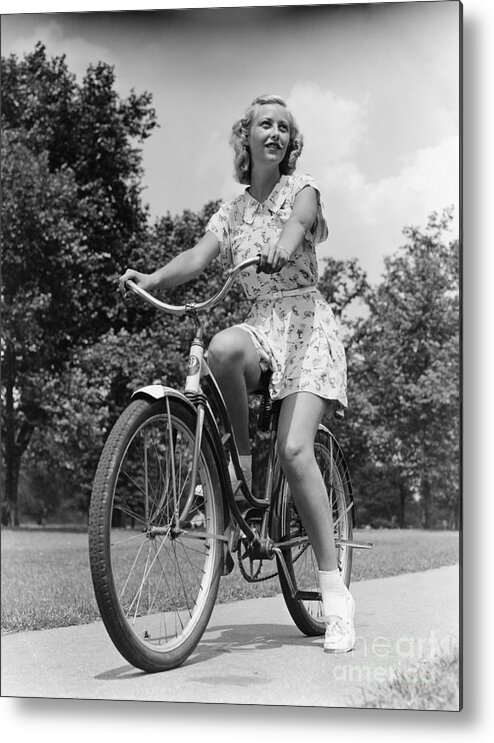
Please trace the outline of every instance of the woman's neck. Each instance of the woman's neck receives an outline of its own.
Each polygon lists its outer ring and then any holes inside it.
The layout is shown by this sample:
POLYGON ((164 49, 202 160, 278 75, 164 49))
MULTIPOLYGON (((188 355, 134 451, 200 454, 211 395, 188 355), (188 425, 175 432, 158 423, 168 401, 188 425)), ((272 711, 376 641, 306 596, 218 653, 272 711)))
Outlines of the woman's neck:
POLYGON ((263 171, 259 171, 259 169, 254 170, 251 175, 251 183, 249 188, 249 192, 254 198, 260 202, 262 202, 266 200, 281 177, 278 166, 275 170, 263 171))

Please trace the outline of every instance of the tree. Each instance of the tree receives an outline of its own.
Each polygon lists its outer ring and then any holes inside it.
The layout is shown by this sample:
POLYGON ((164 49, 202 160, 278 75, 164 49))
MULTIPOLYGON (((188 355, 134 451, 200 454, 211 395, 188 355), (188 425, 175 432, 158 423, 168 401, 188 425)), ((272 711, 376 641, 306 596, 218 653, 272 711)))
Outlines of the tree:
POLYGON ((71 172, 62 168, 57 174, 49 171, 47 153, 35 156, 22 141, 22 136, 7 131, 2 137, 2 233, 4 278, 2 286, 2 340, 3 454, 5 462, 5 510, 3 520, 17 522, 17 494, 20 463, 35 428, 45 422, 46 418, 43 402, 43 393, 48 378, 60 369, 60 360, 65 356, 70 330, 69 317, 63 310, 70 307, 74 283, 74 271, 68 270, 78 265, 81 253, 81 241, 75 225, 75 214, 78 208, 77 189, 71 172))
MULTIPOLYGON (((114 326, 93 343, 82 345, 75 349, 61 377, 51 395, 50 426, 39 431, 32 442, 30 459, 63 474, 64 480, 71 483, 71 499, 83 513, 87 509, 94 473, 103 444, 113 424, 130 400, 131 393, 138 388, 156 381, 179 388, 183 386, 186 361, 193 328, 192 321, 186 317, 171 317, 151 307, 131 294, 127 301, 117 299, 114 326)), ((169 261, 174 256, 197 242, 203 234, 210 215, 218 206, 218 202, 210 202, 197 215, 187 210, 175 217, 168 215, 156 221, 145 240, 134 247, 129 265, 146 272, 169 261)), ((219 261, 215 261, 195 280, 166 292, 166 301, 173 304, 182 304, 207 298, 219 290, 225 278, 219 261)), ((249 306, 240 287, 237 283, 222 303, 204 317, 206 341, 222 328, 239 321, 246 315, 249 306)))
POLYGON ((61 56, 48 60, 45 47, 40 44, 20 61, 15 55, 2 60, 2 233, 3 263, 2 306, 4 326, 2 345, 2 387, 4 418, 5 500, 3 522, 16 523, 19 465, 36 428, 47 423, 53 402, 47 398, 53 378, 62 373, 75 345, 93 342, 114 324, 117 308, 115 300, 116 279, 135 245, 144 239, 147 228, 147 213, 140 200, 140 153, 137 145, 151 133, 156 121, 148 93, 121 100, 114 89, 114 70, 103 62, 89 68, 81 85, 77 84, 61 56))
POLYGON ((48 59, 45 46, 38 42, 34 51, 20 60, 14 55, 2 60, 2 130, 22 133, 26 146, 35 154, 47 153, 49 170, 54 173, 66 167, 73 171, 80 205, 76 222, 79 233, 84 237, 86 267, 80 281, 80 307, 76 321, 81 333, 94 338, 111 326, 115 311, 114 291, 116 278, 127 261, 133 246, 143 240, 147 229, 147 211, 142 205, 140 195, 142 174, 140 144, 149 136, 156 125, 155 113, 148 92, 138 96, 133 92, 123 101, 114 90, 115 76, 113 68, 102 62, 90 65, 80 86, 68 69, 63 56, 48 59), (93 296, 95 284, 99 289, 97 298, 93 296))
POLYGON ((387 481, 395 483, 400 494, 400 521, 404 526, 406 501, 413 498, 420 503, 423 527, 430 528, 434 523, 434 512, 438 505, 445 504, 452 514, 456 512, 459 495, 459 249, 458 240, 444 241, 452 220, 452 210, 445 210, 442 215, 432 214, 424 231, 412 226, 403 230, 408 242, 395 255, 386 259, 384 279, 369 298, 370 314, 360 325, 356 333, 349 360, 350 378, 357 389, 363 413, 360 434, 366 438, 368 450, 377 470, 385 473, 387 481))
POLYGON ((366 303, 370 289, 365 272, 358 263, 358 259, 340 260, 327 257, 322 275, 318 283, 318 287, 331 306, 336 317, 343 319, 345 314, 354 302, 361 302, 366 303))

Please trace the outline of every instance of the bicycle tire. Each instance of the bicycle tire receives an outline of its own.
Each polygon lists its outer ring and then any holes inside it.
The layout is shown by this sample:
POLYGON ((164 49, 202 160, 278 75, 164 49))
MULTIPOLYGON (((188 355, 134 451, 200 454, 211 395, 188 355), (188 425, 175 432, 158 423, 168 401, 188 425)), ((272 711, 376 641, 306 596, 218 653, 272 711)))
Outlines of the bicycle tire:
MULTIPOLYGON (((351 540, 353 533, 352 511, 353 506, 351 485, 348 470, 340 448, 332 434, 324 426, 320 426, 317 432, 314 446, 316 458, 323 476, 333 517, 333 524, 335 539, 351 540)), ((286 606, 297 627, 307 636, 315 636, 324 634, 326 628, 321 598, 307 599, 294 597, 288 581, 278 558, 279 579, 286 606)), ((283 550, 286 566, 296 591, 315 595, 319 593, 316 557, 309 542, 304 545, 299 545, 283 550)), ((280 542, 294 537, 305 536, 305 531, 294 506, 286 478, 281 477, 276 524, 275 542, 280 542)), ((352 560, 352 548, 342 546, 337 548, 337 562, 343 581, 348 587, 350 583, 352 560)))
POLYGON ((187 508, 195 433, 195 414, 185 402, 171 396, 159 400, 139 399, 132 401, 115 424, 104 447, 94 480, 89 519, 89 551, 91 574, 98 607, 108 634, 121 655, 134 666, 148 672, 165 671, 181 665, 197 646, 206 628, 215 602, 224 559, 223 542, 213 535, 223 535, 224 513, 218 474, 211 448, 205 436, 202 441, 196 488, 191 502, 187 508))

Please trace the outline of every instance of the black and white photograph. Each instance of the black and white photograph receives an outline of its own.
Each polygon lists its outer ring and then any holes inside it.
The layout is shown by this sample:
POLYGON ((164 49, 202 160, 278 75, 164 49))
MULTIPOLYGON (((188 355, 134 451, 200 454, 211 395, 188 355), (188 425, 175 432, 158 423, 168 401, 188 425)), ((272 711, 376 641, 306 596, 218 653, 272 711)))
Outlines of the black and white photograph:
POLYGON ((455 0, 417 2, 290 4, 71 10, 3 13, 1 17, 1 373, 2 395, 1 546, 1 695, 8 698, 179 703, 184 718, 199 705, 319 710, 460 712, 463 708, 462 529, 464 509, 462 481, 462 38, 465 7, 455 0))

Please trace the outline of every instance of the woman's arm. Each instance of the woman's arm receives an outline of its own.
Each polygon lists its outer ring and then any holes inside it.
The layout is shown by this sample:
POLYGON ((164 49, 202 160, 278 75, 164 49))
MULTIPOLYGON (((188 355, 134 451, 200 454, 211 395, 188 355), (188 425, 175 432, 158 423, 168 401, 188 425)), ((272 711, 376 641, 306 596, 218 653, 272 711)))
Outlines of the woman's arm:
POLYGON ((278 271, 288 262, 295 251, 299 246, 308 230, 312 227, 317 217, 318 199, 316 190, 312 186, 307 186, 300 191, 295 198, 292 213, 283 228, 279 239, 276 244, 267 245, 261 254, 260 269, 269 273, 278 271))
POLYGON ((149 274, 139 272, 133 269, 128 269, 119 279, 120 290, 125 294, 125 282, 130 279, 147 291, 153 292, 163 289, 175 287, 196 278, 219 253, 219 244, 217 239, 209 230, 194 247, 181 253, 164 266, 149 274))

